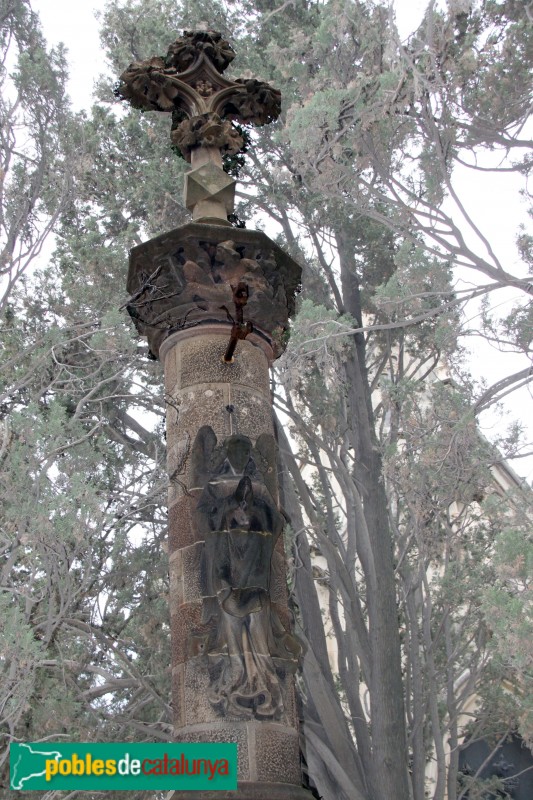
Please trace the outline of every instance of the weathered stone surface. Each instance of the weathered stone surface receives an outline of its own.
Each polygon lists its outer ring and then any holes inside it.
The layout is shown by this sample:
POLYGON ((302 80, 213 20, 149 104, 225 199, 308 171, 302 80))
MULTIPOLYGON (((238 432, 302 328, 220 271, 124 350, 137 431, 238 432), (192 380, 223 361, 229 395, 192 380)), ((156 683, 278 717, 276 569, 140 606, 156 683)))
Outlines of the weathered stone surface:
POLYGON ((177 503, 182 498, 186 495, 187 490, 186 486, 179 476, 174 476, 170 479, 167 491, 167 504, 169 508, 177 503))
POLYGON ((299 745, 297 732, 281 726, 267 723, 255 726, 255 765, 257 772, 257 780, 270 782, 296 784, 301 784, 301 773, 299 763, 299 745))
POLYGON ((172 349, 179 350, 180 367, 179 384, 175 383, 176 388, 185 388, 200 383, 227 383, 233 386, 246 386, 264 392, 266 396, 270 397, 268 365, 265 354, 257 347, 246 341, 239 343, 234 362, 230 364, 224 363, 222 359, 228 343, 228 338, 206 334, 185 340, 172 349))
MULTIPOLYGON (((173 391, 177 386, 178 375, 176 359, 176 351, 173 347, 166 355, 164 363, 164 371, 165 389, 166 395, 171 395, 173 391)), ((168 424, 168 417, 167 419, 167 426, 168 424)))
POLYGON ((191 437, 188 431, 177 427, 169 425, 169 434, 167 434, 167 471, 170 479, 177 477, 182 479, 185 475, 191 447, 191 437))
POLYGON ((169 573, 170 595, 170 609, 171 617, 179 613, 179 608, 184 601, 183 566, 182 550, 174 550, 169 556, 169 573))
POLYGON ((284 690, 284 695, 285 713, 282 721, 294 730, 298 731, 299 725, 299 719, 296 698, 294 676, 294 672, 288 672, 282 679, 284 690))
POLYGON ((171 620, 172 634, 171 638, 172 652, 172 661, 173 665, 184 663, 189 658, 204 654, 206 650, 208 637, 211 631, 211 625, 204 622, 203 613, 203 605, 201 601, 190 603, 182 604, 176 614, 172 615, 171 620))
POLYGON ((183 565, 183 594, 185 603, 192 602, 200 599, 206 595, 205 552, 205 546, 203 542, 198 542, 182 549, 181 554, 183 565))
POLYGON ((187 173, 185 181, 185 203, 187 208, 191 210, 200 202, 207 199, 218 201, 225 207, 226 215, 232 213, 234 206, 234 201, 236 181, 228 176, 222 169, 211 162, 209 162, 187 173))
MULTIPOLYGON (((177 439, 181 437, 181 431, 179 427, 180 404, 181 400, 176 394, 177 380, 172 385, 172 389, 165 392, 164 398, 166 409, 166 425, 167 447, 171 446, 177 439)), ((171 364, 176 359, 169 359, 171 364)))
POLYGON ((180 412, 179 417, 179 430, 184 431, 193 438, 196 433, 202 425, 208 424, 215 430, 218 436, 224 437, 230 435, 230 422, 228 412, 226 408, 227 402, 227 396, 224 385, 204 384, 197 384, 176 392, 176 398, 179 403, 180 412))
POLYGON ((235 430, 244 435, 254 439, 263 434, 272 433, 273 427, 272 408, 269 400, 262 394, 249 389, 235 386, 232 392, 234 410, 233 417, 235 430))
POLYGON ((196 504, 194 500, 186 496, 181 496, 176 503, 169 508, 169 552, 171 553, 178 548, 189 546, 195 542, 195 535, 192 520, 192 511, 196 504))
POLYGON ((228 325, 228 340, 235 312, 232 287, 241 281, 248 287, 249 296, 245 309, 245 320, 252 323, 254 330, 265 335, 272 345, 275 357, 283 353, 288 335, 288 318, 294 311, 295 296, 301 279, 301 268, 263 233, 204 223, 191 223, 138 246, 131 251, 128 290, 131 296, 127 308, 140 334, 148 337, 151 350, 157 356, 162 341, 174 332, 196 326, 216 323, 228 325))
POLYGON ((189 659, 184 668, 184 688, 186 704, 186 709, 182 725, 190 725, 212 723, 220 723, 220 716, 209 701, 208 697, 210 686, 210 680, 206 660, 203 656, 189 659))
POLYGON ((186 723, 186 706, 184 686, 184 680, 185 668, 184 664, 178 664, 172 667, 172 702, 174 725, 179 728, 183 727, 186 723))
MULTIPOLYGON (((250 780, 249 734, 246 725, 242 723, 223 724, 212 724, 188 726, 179 731, 179 740, 186 743, 209 742, 217 743, 236 742, 238 746, 238 781, 250 780)), ((185 793, 188 799, 190 793, 185 793)))

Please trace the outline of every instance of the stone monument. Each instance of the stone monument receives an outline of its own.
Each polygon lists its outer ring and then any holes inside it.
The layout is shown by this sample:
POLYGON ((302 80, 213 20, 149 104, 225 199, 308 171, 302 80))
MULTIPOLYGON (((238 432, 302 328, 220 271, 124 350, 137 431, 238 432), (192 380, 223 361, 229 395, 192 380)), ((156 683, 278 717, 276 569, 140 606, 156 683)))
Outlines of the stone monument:
MULTIPOLYGON (((280 92, 258 80, 227 80, 222 74, 235 55, 229 44, 215 31, 186 32, 170 46, 167 55, 131 64, 121 76, 116 94, 138 108, 172 113, 172 142, 193 167, 186 177, 185 200, 194 221, 132 249, 128 279, 129 311, 139 333, 147 337, 151 353, 164 363, 167 415, 169 536, 173 703, 176 738, 184 742, 238 742, 239 763, 237 792, 194 792, 195 800, 211 797, 263 800, 303 800, 311 795, 301 787, 297 716, 294 695, 294 678, 301 647, 292 633, 287 600, 285 557, 282 533, 285 520, 279 505, 275 442, 268 368, 284 349, 302 269, 263 233, 233 227, 227 220, 233 209, 235 182, 223 169, 223 157, 241 152, 244 142, 239 124, 264 125, 280 114, 280 92)), ((175 800, 191 794, 175 791, 175 800)))

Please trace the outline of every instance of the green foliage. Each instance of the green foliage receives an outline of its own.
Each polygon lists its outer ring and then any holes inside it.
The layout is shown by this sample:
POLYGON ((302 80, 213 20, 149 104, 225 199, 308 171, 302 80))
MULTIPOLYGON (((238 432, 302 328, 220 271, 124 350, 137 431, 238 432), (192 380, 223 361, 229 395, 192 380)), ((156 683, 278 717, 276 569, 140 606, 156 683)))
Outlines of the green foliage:
POLYGON ((533 669, 533 650, 531 646, 533 635, 530 594, 533 557, 533 545, 530 532, 530 520, 522 509, 522 497, 517 493, 514 519, 502 520, 502 527, 495 538, 494 551, 495 580, 491 586, 486 587, 483 598, 483 609, 492 634, 490 645, 494 660, 517 687, 519 702, 516 712, 518 729, 523 738, 531 745, 533 741, 533 714, 531 708, 533 669))
POLYGON ((338 355, 342 355, 343 350, 346 346, 346 338, 356 326, 355 320, 347 314, 340 315, 335 311, 313 303, 311 299, 304 299, 300 305, 298 313, 293 322, 291 333, 291 339, 292 349, 297 351, 303 356, 315 353, 321 348, 325 348, 325 354, 322 358, 328 358, 329 353, 338 355))
POLYGON ((346 314, 340 315, 333 310, 315 304, 309 299, 304 299, 301 303, 291 329, 290 347, 283 360, 280 367, 285 388, 296 391, 304 401, 297 406, 303 418, 311 424, 314 417, 320 419, 322 425, 334 432, 342 396, 342 385, 338 379, 343 360, 350 346, 349 341, 352 332, 356 326, 355 320, 346 314), (308 413, 307 408, 312 408, 312 414, 308 413))
MULTIPOLYGON (((22 52, 12 85, 21 93, 13 151, 4 194, 2 224, 10 273, 1 327, 0 448, 1 545, 5 560, 2 573, 2 745, 14 739, 31 740, 60 735, 82 740, 153 738, 151 726, 168 725, 168 578, 162 539, 165 523, 161 509, 166 483, 162 472, 164 445, 157 423, 165 408, 161 397, 150 392, 160 384, 160 371, 146 364, 123 310, 128 249, 138 242, 141 228, 158 230, 176 222, 176 202, 161 195, 160 167, 155 163, 145 175, 127 167, 126 148, 150 147, 152 127, 132 119, 121 128, 110 110, 99 105, 91 118, 71 118, 63 88, 66 75, 63 54, 47 53, 36 19, 24 2, 10 4, 14 15, 6 18, 15 42, 32 47, 22 52), (35 262, 53 223, 56 235, 54 256, 35 262), (137 182, 143 183, 146 195, 129 192, 137 182)), ((169 170, 167 192, 173 192, 183 173, 169 170)), ((11 96, 6 92, 2 112, 9 118, 11 96)), ((8 749, 0 756, 4 774, 8 749)))
POLYGON ((4 307, 17 280, 29 269, 34 257, 40 252, 47 235, 71 196, 73 176, 78 172, 72 138, 77 125, 68 109, 65 82, 67 74, 65 55, 62 48, 47 50, 36 16, 26 2, 18 0, 4 5, 0 19, 0 44, 2 52, 0 71, 1 98, 0 103, 0 121, 3 133, 0 167, 0 273, 1 283, 0 310, 4 307))

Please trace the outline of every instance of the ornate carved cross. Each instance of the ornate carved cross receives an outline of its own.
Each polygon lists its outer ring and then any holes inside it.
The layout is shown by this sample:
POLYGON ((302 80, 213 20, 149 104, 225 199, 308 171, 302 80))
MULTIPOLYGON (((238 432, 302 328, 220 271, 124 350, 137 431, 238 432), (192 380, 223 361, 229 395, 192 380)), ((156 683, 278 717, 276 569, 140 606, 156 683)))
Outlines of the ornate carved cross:
POLYGON ((169 47, 166 57, 156 56, 144 61, 133 63, 121 74, 115 95, 139 109, 172 113, 171 141, 193 168, 186 176, 185 193, 185 205, 192 211, 194 220, 227 223, 227 217, 233 210, 235 182, 222 168, 222 155, 234 155, 243 150, 244 138, 232 122, 262 126, 278 118, 281 110, 281 93, 266 83, 253 79, 228 80, 222 74, 236 54, 220 33, 209 31, 185 32, 169 47))

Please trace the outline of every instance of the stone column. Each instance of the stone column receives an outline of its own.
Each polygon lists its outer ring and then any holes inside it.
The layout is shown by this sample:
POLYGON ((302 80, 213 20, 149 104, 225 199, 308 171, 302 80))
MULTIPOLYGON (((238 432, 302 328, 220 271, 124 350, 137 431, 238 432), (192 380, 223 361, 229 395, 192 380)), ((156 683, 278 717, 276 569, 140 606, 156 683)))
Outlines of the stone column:
MULTIPOLYGON (((169 500, 170 603, 172 627, 172 683, 176 739, 185 742, 238 742, 239 788, 236 792, 195 792, 195 800, 209 797, 275 800, 310 797, 301 787, 297 716, 294 697, 294 675, 301 649, 291 630, 287 599, 283 528, 285 519, 279 507, 276 456, 268 367, 284 348, 301 268, 262 233, 203 222, 186 225, 132 249, 128 287, 132 299, 128 308, 140 333, 147 336, 153 354, 164 362, 167 415, 169 500), (234 356, 227 355, 230 341, 235 347, 234 356)), ((191 794, 175 791, 175 800, 191 794)))
MULTIPOLYGON (((141 334, 147 336, 152 355, 164 362, 167 411, 173 703, 176 737, 182 742, 238 742, 240 788, 235 792, 194 792, 195 800, 211 797, 263 800, 301 799, 310 796, 302 788, 293 678, 301 649, 291 630, 287 601, 283 531, 285 518, 279 506, 276 454, 269 383, 269 364, 284 351, 302 269, 264 234, 232 227, 227 220, 233 209, 235 182, 224 169, 224 161, 245 150, 245 135, 233 123, 264 125, 280 116, 282 95, 274 87, 254 79, 229 80, 222 74, 235 55, 229 43, 216 31, 185 32, 169 48, 167 54, 131 64, 121 75, 116 94, 141 110, 172 113, 171 140, 192 167, 186 177, 185 203, 195 221, 134 248, 130 258, 128 310, 141 334)), ((174 800, 191 794, 177 791, 174 800)))

